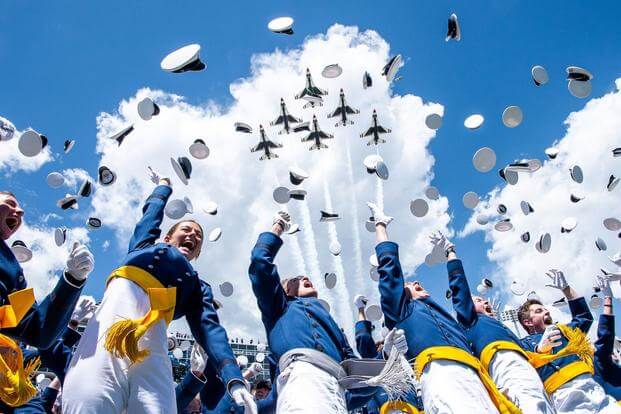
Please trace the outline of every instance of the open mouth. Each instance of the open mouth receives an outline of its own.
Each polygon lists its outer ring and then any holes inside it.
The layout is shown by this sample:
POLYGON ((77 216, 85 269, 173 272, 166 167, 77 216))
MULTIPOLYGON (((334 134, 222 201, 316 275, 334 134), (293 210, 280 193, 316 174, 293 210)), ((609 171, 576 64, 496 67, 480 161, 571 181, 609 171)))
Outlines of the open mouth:
POLYGON ((311 282, 307 280, 308 281, 304 281, 303 286, 305 288, 312 288, 313 286, 311 282))
POLYGON ((10 217, 5 220, 5 221, 6 226, 8 227, 10 231, 14 231, 19 225, 19 219, 18 219, 14 217, 10 217))
POLYGON ((185 240, 187 241, 184 241, 178 246, 184 248, 189 252, 192 252, 196 245, 193 241, 189 240, 185 240))

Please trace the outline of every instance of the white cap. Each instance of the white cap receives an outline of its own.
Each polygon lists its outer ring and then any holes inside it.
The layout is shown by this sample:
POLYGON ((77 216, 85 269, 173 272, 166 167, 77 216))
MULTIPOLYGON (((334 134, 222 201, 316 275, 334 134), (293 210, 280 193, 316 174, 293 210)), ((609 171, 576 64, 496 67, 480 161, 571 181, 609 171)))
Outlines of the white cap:
POLYGON ((23 263, 27 262, 32 259, 33 253, 26 245, 23 241, 19 240, 15 240, 12 244, 11 249, 15 257, 19 263, 23 263))
POLYGON ((486 225, 489 221, 489 217, 483 214, 479 214, 476 218, 476 222, 480 225, 486 225))
POLYGON ((294 22, 294 19, 290 17, 281 17, 271 20, 268 24, 268 29, 275 33, 292 35, 293 33, 292 27, 294 22))
POLYGON ((197 139, 189 146, 189 152, 194 158, 199 159, 204 159, 208 157, 210 153, 210 151, 208 147, 202 139, 197 139))
POLYGON ((371 254, 369 258, 369 262, 371 265, 372 266, 377 268, 379 265, 378 259, 375 253, 371 254))
POLYGON ((182 218, 187 212, 187 205, 185 201, 180 199, 173 199, 168 202, 166 206, 164 211, 167 217, 173 220, 177 220, 182 218))
POLYGON ((529 214, 534 212, 534 210, 530 203, 528 201, 524 201, 524 200, 520 202, 520 207, 524 215, 529 215, 529 214))
POLYGON ((539 241, 535 244, 535 248, 541 253, 546 253, 550 250, 552 241, 551 236, 549 233, 545 233, 540 237, 539 241))
POLYGON ((439 129, 442 125, 443 119, 441 115, 435 113, 431 113, 425 118, 425 122, 426 126, 430 129, 435 130, 439 129))
POLYGON ((99 229, 101 227, 102 223, 100 219, 95 217, 89 217, 86 222, 88 229, 93 230, 99 229))
POLYGON ((63 147, 65 154, 69 153, 74 146, 75 144, 75 140, 65 140, 63 147))
POLYGON ((570 175, 573 181, 577 182, 578 183, 582 183, 584 178, 582 169, 578 165, 574 165, 570 170, 570 175))
POLYGON ((589 81, 593 79, 592 73, 585 69, 580 67, 574 66, 570 66, 566 68, 567 75, 567 79, 572 80, 585 81, 583 82, 589 81))
POLYGON ((61 173, 57 172, 52 172, 47 175, 46 179, 46 183, 52 188, 58 188, 62 186, 64 184, 65 180, 64 176, 61 173))
POLYGON ((106 166, 101 166, 98 170, 98 174, 99 182, 102 186, 106 186, 110 185, 115 182, 116 178, 116 174, 106 166))
POLYGON ((24 156, 29 157, 33 157, 38 155, 46 147, 48 142, 47 137, 41 135, 35 131, 31 130, 27 130, 20 136, 18 144, 18 149, 24 156))
POLYGON ((123 128, 108 138, 111 140, 113 140, 117 141, 118 146, 120 146, 128 135, 134 130, 134 128, 133 124, 123 128))
POLYGON ((567 217, 562 221, 561 226, 561 233, 568 233, 572 231, 577 226, 577 222, 575 218, 571 217, 567 217))
POLYGON ((203 209, 204 212, 211 215, 216 215, 217 213, 218 207, 217 203, 216 203, 212 201, 209 201, 204 204, 203 209))
POLYGON ((377 282, 379 281, 379 277, 380 277, 378 270, 379 269, 375 266, 372 266, 370 270, 369 275, 372 281, 377 282))
POLYGON ((222 283, 219 286, 220 293, 225 297, 229 297, 233 294, 234 290, 233 284, 227 281, 222 283))
POLYGON ((140 101, 137 106, 137 110, 140 117, 144 120, 148 121, 154 116, 158 115, 160 111, 159 106, 151 99, 147 97, 140 101))
POLYGON ((326 222, 335 221, 340 219, 340 217, 338 213, 332 213, 321 210, 320 209, 320 214, 321 214, 320 218, 320 222, 326 222))
POLYGON ((238 355, 236 358, 237 364, 241 367, 239 368, 243 368, 247 366, 249 361, 248 360, 247 356, 243 355, 238 355))
POLYGON ((78 207, 78 201, 77 203, 78 197, 76 196, 67 194, 63 199, 57 201, 57 206, 62 209, 65 210, 70 209, 68 208, 77 209, 78 207))
POLYGON ((295 166, 291 166, 289 169, 290 180, 293 185, 298 185, 302 183, 303 181, 309 177, 309 175, 307 172, 300 168, 295 166))
POLYGON ((544 85, 548 82, 549 78, 546 69, 542 66, 537 65, 532 68, 531 71, 532 78, 536 86, 539 86, 544 85))
POLYGON ((429 210, 429 205, 424 199, 420 198, 412 201, 411 200, 410 207, 411 213, 416 217, 423 217, 427 214, 429 210))
POLYGON ((401 55, 399 54, 392 57, 387 64, 383 67, 382 71, 382 75, 385 76, 388 82, 391 82, 394 78, 401 65, 402 59, 401 55))
POLYGON ((324 277, 325 285, 328 289, 330 289, 334 288, 337 282, 337 277, 335 273, 331 272, 329 273, 325 273, 324 277))
POLYGON ((428 186, 425 191, 425 195, 428 199, 433 200, 438 200, 439 198, 439 191, 436 187, 432 186, 428 186))
POLYGON ((188 214, 193 214, 194 212, 193 204, 192 203, 189 197, 185 196, 184 195, 183 201, 185 202, 186 206, 186 210, 188 214))
POLYGON ((330 64, 325 67, 322 71, 322 76, 326 78, 335 78, 341 75, 343 70, 342 69, 338 64, 330 64))
POLYGON ((365 90, 370 87, 372 87, 373 82, 371 77, 369 73, 366 70, 365 73, 363 75, 363 89, 365 89, 365 90))
POLYGON ((464 122, 464 126, 469 129, 477 129, 482 125, 484 121, 484 117, 482 115, 478 114, 473 114, 468 117, 464 122))
POLYGON ((12 122, 5 118, 0 116, 0 141, 6 141, 11 140, 14 136, 16 129, 12 122))
POLYGON ((511 285, 510 289, 513 294, 517 296, 523 296, 525 292, 525 288, 524 284, 520 281, 513 281, 511 285))
POLYGON ((190 159, 182 156, 175 159, 172 156, 170 160, 174 171, 183 184, 188 185, 188 180, 190 179, 192 171, 192 165, 190 159))
POLYGON ((589 96, 592 90, 592 86, 590 81, 580 81, 571 79, 568 83, 568 90, 574 97, 579 98, 585 98, 589 96))
POLYGON ((607 185, 607 189, 609 192, 613 190, 618 184, 620 180, 620 179, 614 176, 615 175, 610 175, 609 180, 607 185))
POLYGON ((607 245, 603 239, 599 237, 597 237, 597 238, 595 241, 596 248, 600 251, 606 251, 607 249, 607 245))
POLYGON ((470 192, 465 193, 463 197, 462 196, 462 201, 465 207, 471 209, 473 209, 478 205, 479 201, 479 196, 474 192, 470 191, 470 192))
POLYGON ((447 42, 452 39, 457 40, 455 41, 460 41, 461 37, 461 31, 457 16, 453 12, 450 16, 448 20, 447 34, 445 38, 447 42))
POLYGON ((214 229, 209 233, 208 240, 211 242, 215 242, 219 240, 222 234, 222 231, 220 227, 218 227, 214 229))
POLYGON ((479 284, 476 289, 479 294, 484 295, 488 293, 488 288, 486 286, 479 284))
POLYGON ((242 122, 236 122, 234 125, 235 131, 237 132, 248 133, 252 133, 253 129, 252 128, 249 124, 242 122))
POLYGON ((560 152, 558 148, 554 147, 550 147, 545 150, 545 154, 547 155, 549 159, 554 159, 558 156, 559 152, 560 152))
POLYGON ((527 230, 527 232, 525 232, 520 236, 521 240, 525 243, 528 243, 530 240, 530 234, 527 230))
POLYGON ((54 236, 55 244, 60 247, 61 246, 65 243, 67 236, 67 229, 64 227, 60 227, 55 229, 54 236))
POLYGON ((617 231, 621 230, 621 221, 615 217, 611 217, 609 218, 604 219, 603 224, 605 228, 611 231, 617 231))
POLYGON ((487 147, 483 147, 476 151, 472 159, 472 162, 476 170, 482 173, 485 173, 489 171, 495 166, 496 162, 496 154, 491 148, 487 147))
POLYGON ((282 204, 287 204, 290 199, 290 190, 286 187, 280 186, 282 187, 277 187, 273 192, 273 198, 277 203, 282 204))
POLYGON ((505 232, 511 230, 513 227, 512 222, 511 224, 510 219, 505 219, 498 221, 494 226, 495 230, 496 230, 500 232, 505 232))
POLYGON ((340 255, 340 254, 342 250, 341 244, 337 241, 333 241, 329 246, 329 249, 332 255, 336 256, 340 255))
POLYGON ((365 310, 365 313, 368 320, 373 322, 381 320, 383 316, 383 314, 379 305, 375 304, 370 304, 372 305, 367 306, 365 310))
POLYGON ((589 302, 589 304, 590 308, 594 309, 598 309, 602 307, 603 301, 597 294, 593 294, 590 299, 589 302))
POLYGON ((163 58, 160 64, 161 69, 167 72, 180 73, 188 71, 199 71, 205 69, 205 64, 199 59, 199 54, 201 47, 199 44, 190 44, 175 50, 163 58))
POLYGON ((523 113, 520 107, 516 106, 509 106, 503 111, 502 118, 503 123, 506 127, 511 128, 518 127, 516 126, 520 125, 523 119, 523 113))

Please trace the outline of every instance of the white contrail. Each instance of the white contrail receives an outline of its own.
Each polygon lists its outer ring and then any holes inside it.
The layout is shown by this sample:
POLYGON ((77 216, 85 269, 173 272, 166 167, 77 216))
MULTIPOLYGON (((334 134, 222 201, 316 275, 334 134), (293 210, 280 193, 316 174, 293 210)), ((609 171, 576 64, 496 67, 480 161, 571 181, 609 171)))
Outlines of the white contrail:
POLYGON ((308 267, 310 270, 309 276, 315 284, 322 279, 314 233, 311 220, 310 212, 307 201, 305 200, 300 202, 300 213, 302 220, 301 233, 303 236, 306 252, 306 257, 309 262, 308 267))
MULTIPOLYGON (((376 177, 376 203, 379 208, 383 211, 384 209, 384 201, 383 184, 383 180, 378 177, 376 177)), ((379 156, 379 147, 376 148, 376 152, 379 156)))

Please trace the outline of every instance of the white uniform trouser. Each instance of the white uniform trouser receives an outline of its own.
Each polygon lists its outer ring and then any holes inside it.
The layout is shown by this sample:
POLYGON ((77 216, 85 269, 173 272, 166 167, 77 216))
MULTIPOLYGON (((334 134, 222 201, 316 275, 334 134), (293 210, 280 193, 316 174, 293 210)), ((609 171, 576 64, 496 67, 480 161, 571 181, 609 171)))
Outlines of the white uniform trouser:
POLYGON ((301 361, 294 361, 280 374, 277 380, 277 386, 278 394, 276 414, 347 414, 345 391, 339 384, 335 377, 309 363, 301 361))
POLYGON ((523 356, 516 351, 508 350, 500 350, 495 353, 489 367, 489 373, 500 391, 507 395, 512 402, 521 409, 523 413, 531 413, 552 414, 556 412, 549 399, 542 382, 537 372, 523 356))
POLYGON ((139 342, 139 349, 148 348, 151 353, 143 362, 131 365, 128 359, 116 358, 104 348, 105 336, 109 327, 115 322, 123 318, 137 319, 143 317, 150 309, 149 297, 138 285, 124 278, 115 278, 109 283, 100 306, 89 322, 71 362, 63 387, 62 410, 64 414, 95 414, 122 413, 135 414, 176 413, 176 402, 171 363, 167 355, 166 324, 161 321, 149 329, 139 342))
POLYGON ((621 408, 612 397, 608 396, 603 388, 588 374, 582 374, 557 389, 551 396, 558 413, 568 413, 583 414, 602 413, 606 414, 621 413, 621 408))
POLYGON ((498 411, 478 375, 474 370, 464 364, 447 360, 435 360, 427 364, 421 377, 422 395, 425 414, 455 414, 459 413, 468 414, 498 414, 498 411))

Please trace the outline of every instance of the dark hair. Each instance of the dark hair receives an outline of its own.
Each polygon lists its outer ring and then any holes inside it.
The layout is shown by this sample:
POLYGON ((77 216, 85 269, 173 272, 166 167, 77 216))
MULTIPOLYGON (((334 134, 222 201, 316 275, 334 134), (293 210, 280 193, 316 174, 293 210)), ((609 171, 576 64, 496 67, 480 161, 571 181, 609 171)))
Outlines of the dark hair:
POLYGON ((11 192, 9 191, 0 191, 0 195, 7 195, 12 197, 16 199, 18 198, 11 192))
POLYGON ((524 320, 529 319, 530 315, 530 309, 531 305, 536 305, 534 304, 543 305, 541 301, 537 299, 529 299, 523 304, 522 304, 518 310, 518 319, 520 323, 525 330, 530 333, 529 328, 525 326, 524 321, 524 320))
POLYGON ((281 285, 287 296, 292 297, 297 296, 299 287, 299 282, 305 276, 299 275, 294 277, 282 280, 281 285))
POLYGON ((269 381, 265 380, 258 380, 260 381, 256 381, 253 385, 253 387, 256 391, 256 389, 264 389, 271 390, 271 385, 269 381))
MULTIPOLYGON (((187 219, 189 220, 182 220, 176 223, 172 226, 170 228, 166 233, 166 237, 171 237, 174 232, 181 226, 181 224, 190 222, 196 224, 199 228, 201 232, 201 236, 204 237, 204 231, 201 225, 196 221, 192 219, 187 219)), ((201 243, 199 251, 196 257, 197 259, 200 255, 200 252, 202 248, 202 240, 201 243)))

